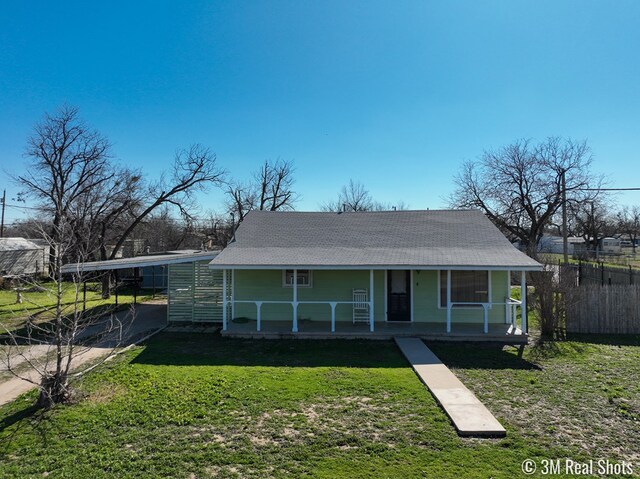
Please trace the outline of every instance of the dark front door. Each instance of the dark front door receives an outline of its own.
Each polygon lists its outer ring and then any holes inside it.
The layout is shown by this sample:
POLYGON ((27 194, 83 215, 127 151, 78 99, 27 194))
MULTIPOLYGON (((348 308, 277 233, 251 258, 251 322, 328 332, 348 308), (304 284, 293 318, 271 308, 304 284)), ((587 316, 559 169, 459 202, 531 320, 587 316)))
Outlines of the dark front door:
POLYGON ((388 317, 388 321, 411 321, 410 302, 410 271, 406 270, 389 270, 387 273, 388 317))

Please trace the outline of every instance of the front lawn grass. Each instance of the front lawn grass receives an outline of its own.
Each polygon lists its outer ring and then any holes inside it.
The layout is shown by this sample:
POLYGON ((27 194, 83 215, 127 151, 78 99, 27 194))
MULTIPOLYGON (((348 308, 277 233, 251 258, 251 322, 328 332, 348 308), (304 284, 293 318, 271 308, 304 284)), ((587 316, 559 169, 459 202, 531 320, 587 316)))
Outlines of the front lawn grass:
MULTIPOLYGON (((46 322, 53 317, 53 308, 55 308, 57 287, 55 283, 50 281, 43 281, 39 285, 43 290, 23 292, 22 297, 23 302, 20 304, 16 302, 17 296, 14 290, 0 290, 0 334, 21 328, 29 317, 36 323, 46 322)), ((115 304, 115 293, 109 299, 103 299, 101 295, 101 288, 99 283, 87 283, 86 307, 93 316, 100 311, 113 308, 115 304)), ((63 282, 62 286, 63 292, 63 306, 70 311, 74 307, 76 299, 76 285, 72 282, 63 282)), ((133 302, 133 288, 119 288, 118 297, 118 306, 125 307, 133 302)), ((137 300, 141 302, 151 298, 146 291, 139 291, 137 300)), ((79 307, 82 308, 83 292, 83 286, 79 285, 79 307)))
POLYGON ((0 473, 1 477, 146 478, 268 477, 361 478, 520 478, 522 460, 552 458, 632 460, 640 471, 640 348, 635 340, 624 346, 594 343, 588 338, 541 348, 528 348, 523 359, 518 359, 515 349, 475 345, 430 345, 508 429, 505 439, 459 439, 450 422, 391 341, 240 340, 211 335, 161 333, 144 346, 128 352, 83 380, 76 404, 55 408, 41 416, 28 409, 33 394, 0 409, 0 473))

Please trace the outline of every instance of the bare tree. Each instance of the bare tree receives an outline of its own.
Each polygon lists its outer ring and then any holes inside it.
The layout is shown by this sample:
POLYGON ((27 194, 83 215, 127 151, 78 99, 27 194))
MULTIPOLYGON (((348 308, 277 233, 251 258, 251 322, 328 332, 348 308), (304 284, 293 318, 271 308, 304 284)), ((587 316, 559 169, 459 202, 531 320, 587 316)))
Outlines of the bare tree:
POLYGON ((602 239, 615 233, 616 225, 616 219, 611 215, 612 208, 608 200, 605 196, 599 195, 590 200, 579 202, 572 204, 570 209, 576 229, 575 234, 583 237, 589 250, 595 253, 597 258, 599 255, 599 244, 602 239))
POLYGON ((78 245, 82 251, 89 251, 89 259, 95 259, 106 260, 109 256, 108 245, 115 242, 140 208, 144 201, 140 186, 142 178, 139 172, 115 166, 111 169, 111 178, 85 194, 74 203, 72 213, 69 220, 78 245))
POLYGON ((234 229, 233 219, 228 216, 221 216, 213 212, 209 212, 209 217, 200 222, 200 231, 201 231, 212 248, 224 248, 232 240, 234 229))
MULTIPOLYGON (((30 161, 28 173, 14 178, 23 188, 23 195, 37 199, 43 213, 51 216, 50 233, 56 235, 62 222, 68 222, 71 227, 69 233, 77 237, 72 246, 90 255, 88 259, 112 259, 117 256, 124 243, 134 231, 154 210, 162 205, 174 206, 183 217, 189 219, 195 207, 193 193, 223 183, 225 172, 216 165, 216 157, 209 149, 197 144, 176 153, 171 174, 162 176, 157 182, 147 183, 139 172, 120 166, 111 159, 109 142, 97 132, 90 130, 78 116, 78 109, 65 106, 54 115, 45 115, 44 120, 35 127, 33 136, 29 140, 26 154, 30 161), (111 251, 107 252, 107 243, 116 245, 111 251)), ((50 261, 52 271, 55 267, 57 252, 56 248, 62 239, 53 235, 50 261)), ((110 294, 110 282, 105 280, 105 298, 110 294)), ((69 249, 67 260, 73 260, 75 253, 69 249)))
POLYGON ((485 152, 479 160, 466 162, 455 180, 457 187, 450 199, 451 206, 458 208, 477 208, 484 212, 490 220, 509 236, 522 242, 531 256, 536 255, 536 246, 544 231, 560 208, 563 200, 563 176, 566 184, 564 190, 569 203, 587 200, 590 194, 584 190, 600 181, 590 173, 591 157, 587 143, 551 137, 535 146, 525 139, 497 150, 485 152))
POLYGON ((336 200, 324 203, 320 207, 321 211, 336 212, 349 211, 353 212, 362 211, 378 211, 401 210, 406 210, 410 207, 404 201, 400 201, 394 205, 382 203, 374 200, 370 192, 361 182, 350 179, 348 184, 342 187, 336 200))
POLYGON ((15 308, 26 307, 23 314, 35 308, 45 315, 44 321, 39 322, 36 315, 30 314, 24 325, 0 325, 5 331, 5 344, 2 348, 4 366, 7 371, 39 388, 38 407, 49 407, 71 399, 73 383, 94 367, 112 357, 121 342, 124 330, 122 313, 119 317, 111 307, 97 311, 83 308, 82 283, 88 278, 80 268, 74 275, 71 283, 63 281, 63 275, 61 271, 62 259, 70 254, 77 254, 78 250, 70 223, 63 220, 56 225, 57 231, 41 231, 41 234, 58 253, 55 258, 56 264, 48 282, 42 285, 35 280, 27 281, 24 285, 28 289, 47 291, 50 297, 54 298, 53 306, 29 303, 15 308), (54 238, 61 238, 62 242, 54 243, 54 238), (70 292, 73 298, 70 303, 67 296, 70 292), (94 349, 96 345, 101 346, 99 350, 94 349))
POLYGON ((249 211, 256 209, 257 199, 257 192, 254 183, 244 183, 236 182, 234 183, 230 183, 227 187, 227 207, 230 213, 237 217, 237 221, 241 222, 249 211))
POLYGON ((78 117, 78 109, 71 107, 63 107, 54 115, 46 114, 43 120, 35 126, 33 135, 29 138, 26 153, 29 163, 25 174, 14 179, 24 188, 23 193, 39 201, 45 211, 52 215, 52 219, 49 234, 52 239, 50 254, 50 269, 55 272, 56 259, 59 254, 57 247, 61 242, 59 235, 61 225, 65 223, 76 201, 112 178, 112 173, 109 168, 110 146, 108 140, 97 132, 88 128, 78 117))
POLYGON ((159 181, 148 186, 146 196, 151 199, 142 205, 141 210, 135 214, 128 225, 121 234, 110 255, 109 259, 115 258, 125 241, 137 226, 157 208, 162 205, 174 205, 183 217, 187 218, 191 217, 190 211, 194 208, 193 200, 195 191, 203 191, 212 185, 221 185, 224 179, 225 171, 216 166, 216 156, 207 148, 196 144, 187 149, 178 151, 175 156, 172 174, 168 181, 163 174, 159 181))
POLYGON ((247 213, 255 209, 273 211, 292 209, 299 196, 293 191, 295 169, 292 161, 277 159, 276 161, 266 160, 255 174, 250 182, 231 182, 227 187, 227 205, 229 212, 234 214, 238 222, 242 221, 247 213))
POLYGON ((354 212, 361 211, 370 211, 374 209, 375 204, 369 191, 361 182, 350 179, 348 184, 342 187, 337 199, 321 205, 322 211, 332 211, 336 212, 345 211, 350 211, 354 212))
POLYGON ((274 162, 266 159, 256 176, 256 184, 259 185, 258 209, 273 211, 291 209, 297 197, 292 188, 294 182, 293 175, 295 170, 291 161, 279 159, 274 162))
POLYGON ((617 226, 620 232, 627 236, 627 237, 632 244, 634 254, 636 251, 637 243, 640 236, 640 207, 636 206, 630 207, 624 206, 617 214, 617 226))

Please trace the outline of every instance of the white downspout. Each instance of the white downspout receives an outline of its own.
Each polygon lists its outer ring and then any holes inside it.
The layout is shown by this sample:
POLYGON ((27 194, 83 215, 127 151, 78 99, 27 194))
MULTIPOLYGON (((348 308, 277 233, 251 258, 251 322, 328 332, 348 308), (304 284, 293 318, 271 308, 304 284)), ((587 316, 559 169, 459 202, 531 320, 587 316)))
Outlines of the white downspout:
MULTIPOLYGON (((293 300, 292 304, 293 310, 293 325, 292 332, 297 333, 298 331, 298 325, 297 314, 298 302, 297 279, 297 269, 293 269, 293 300)), ((285 273, 286 276, 286 270, 285 273)))
POLYGON ((372 268, 370 271, 370 290, 369 303, 370 307, 369 311, 370 317, 369 319, 370 323, 370 332, 374 332, 374 272, 372 268))
POLYGON ((446 292, 447 306, 447 333, 451 333, 451 270, 447 270, 447 288, 446 292))
POLYGON ((526 276, 526 272, 522 270, 521 275, 521 311, 522 325, 521 323, 522 330, 522 334, 526 334, 527 330, 527 305, 526 300, 527 295, 526 276))
POLYGON ((222 273, 223 276, 222 281, 222 286, 223 308, 222 316, 223 322, 223 331, 227 331, 227 270, 223 268, 222 273))

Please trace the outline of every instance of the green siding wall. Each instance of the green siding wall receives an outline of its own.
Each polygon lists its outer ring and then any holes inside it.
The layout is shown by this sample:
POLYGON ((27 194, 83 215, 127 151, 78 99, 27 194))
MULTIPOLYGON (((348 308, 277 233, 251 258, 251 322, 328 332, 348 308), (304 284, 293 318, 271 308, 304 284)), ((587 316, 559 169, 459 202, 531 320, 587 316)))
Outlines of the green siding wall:
MULTIPOLYGON (((369 270, 313 270, 312 288, 298 287, 298 301, 351 301, 353 288, 362 288, 369 289, 369 270)), ((236 270, 235 275, 235 300, 292 301, 293 297, 292 288, 282 286, 282 270, 236 270)), ((413 271, 414 322, 446 322, 446 309, 438 307, 438 271, 413 271)), ((374 314, 376 322, 385 321, 385 281, 386 271, 374 271, 374 314)), ((329 304, 299 304, 298 315, 300 319, 323 320, 329 321, 332 315, 329 304)), ((289 320, 292 316, 292 306, 288 304, 262 304, 262 320, 289 320)), ((504 303, 508 291, 506 271, 493 271, 491 275, 492 281, 492 302, 504 303)), ((452 313, 452 323, 483 323, 483 312, 481 308, 474 309, 454 309, 452 313)), ((256 320, 256 304, 236 303, 235 308, 235 318, 244 317, 256 320)), ((489 322, 494 323, 505 323, 505 305, 495 305, 489 311, 489 322)), ((336 321, 352 321, 352 305, 343 304, 336 307, 336 321)))
MULTIPOLYGON (((439 293, 438 286, 438 271, 414 271, 413 279, 414 291, 414 321, 446 322, 447 308, 438 308, 438 297, 439 293)), ((507 295, 507 271, 491 271, 492 302, 499 303, 504 303, 507 295)), ((452 325, 457 322, 468 323, 484 323, 483 308, 453 308, 452 313, 452 325)), ((488 318, 490 323, 505 323, 505 305, 493 305, 489 312, 488 318)))
MULTIPOLYGON (((360 288, 369 289, 369 271, 344 271, 314 270, 312 274, 312 287, 298 287, 298 301, 352 301, 352 289, 360 288)), ((236 270, 235 275, 235 300, 293 301, 293 288, 282 286, 282 270, 236 270)), ((299 304, 298 315, 300 319, 323 320, 331 320, 331 310, 329 304, 299 304)), ((384 321, 384 271, 374 271, 374 311, 375 321, 384 321)), ((261 312, 262 320, 289 320, 292 316, 292 306, 288 304, 263 304, 261 312)), ((244 317, 256 319, 256 306, 252 304, 235 303, 235 317, 244 317)), ((336 308, 336 321, 352 321, 352 305, 340 304, 336 308)))

